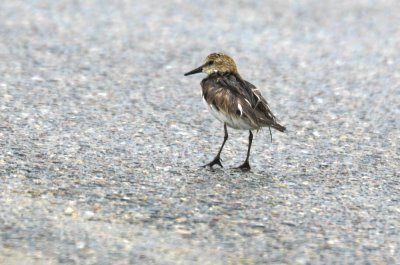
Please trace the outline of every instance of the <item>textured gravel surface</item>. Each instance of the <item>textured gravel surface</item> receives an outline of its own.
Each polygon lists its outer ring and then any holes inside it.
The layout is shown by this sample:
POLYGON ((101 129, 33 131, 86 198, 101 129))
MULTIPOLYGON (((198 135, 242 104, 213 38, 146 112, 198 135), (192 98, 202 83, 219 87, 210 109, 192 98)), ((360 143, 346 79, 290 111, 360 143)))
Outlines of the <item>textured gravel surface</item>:
POLYGON ((400 264, 400 4, 396 1, 217 1, 135 1, 0 1, 0 264, 350 264, 400 264), (271 144, 268 131, 256 133, 251 158, 253 170, 246 174, 229 169, 244 161, 247 145, 247 132, 232 131, 222 156, 225 168, 212 171, 198 167, 213 158, 222 140, 224 127, 206 111, 201 99, 199 83, 203 75, 183 77, 183 73, 199 65, 207 54, 216 51, 225 51, 236 59, 241 75, 261 88, 275 113, 288 130, 285 134, 275 133, 271 144))

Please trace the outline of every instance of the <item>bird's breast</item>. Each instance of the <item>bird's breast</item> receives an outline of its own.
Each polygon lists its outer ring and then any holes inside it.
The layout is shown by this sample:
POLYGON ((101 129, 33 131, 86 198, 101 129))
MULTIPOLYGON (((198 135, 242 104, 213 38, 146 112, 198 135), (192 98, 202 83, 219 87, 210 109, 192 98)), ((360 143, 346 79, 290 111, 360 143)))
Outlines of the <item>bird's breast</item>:
POLYGON ((214 87, 207 86, 209 87, 203 87, 203 93, 202 97, 206 105, 213 116, 220 121, 227 124, 230 127, 235 129, 246 130, 255 129, 247 118, 243 116, 237 101, 236 97, 228 90, 218 86, 212 86, 214 87))

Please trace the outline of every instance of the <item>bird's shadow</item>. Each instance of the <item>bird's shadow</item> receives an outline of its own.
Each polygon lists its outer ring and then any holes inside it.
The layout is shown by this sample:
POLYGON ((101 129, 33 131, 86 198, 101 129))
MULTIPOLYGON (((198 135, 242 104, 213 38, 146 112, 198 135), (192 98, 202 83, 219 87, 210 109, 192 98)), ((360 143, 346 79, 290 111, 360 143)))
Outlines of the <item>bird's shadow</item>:
POLYGON ((215 167, 211 168, 207 166, 192 166, 187 168, 193 173, 201 174, 203 178, 213 178, 222 180, 223 179, 230 179, 228 178, 236 179, 240 179, 248 181, 255 179, 259 182, 259 181, 272 182, 279 180, 280 178, 274 176, 272 173, 265 170, 261 170, 257 168, 252 168, 249 170, 243 170, 239 168, 235 167, 215 167))

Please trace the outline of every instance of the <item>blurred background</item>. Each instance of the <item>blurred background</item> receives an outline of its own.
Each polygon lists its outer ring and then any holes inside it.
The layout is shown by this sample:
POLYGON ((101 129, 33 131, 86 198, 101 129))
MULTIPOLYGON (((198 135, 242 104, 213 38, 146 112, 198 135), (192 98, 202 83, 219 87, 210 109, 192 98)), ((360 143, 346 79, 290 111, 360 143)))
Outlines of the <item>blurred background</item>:
POLYGON ((0 2, 0 264, 338 264, 400 264, 399 181, 400 78, 399 65, 400 36, 399 21, 400 6, 397 0, 321 1, 133 1, 20 1, 0 2), (268 131, 256 133, 251 158, 252 172, 245 174, 228 169, 244 161, 247 145, 247 132, 233 131, 222 156, 225 168, 214 172, 199 168, 214 156, 223 138, 223 126, 206 111, 200 96, 200 81, 204 76, 183 77, 184 73, 200 65, 208 54, 219 50, 235 58, 242 77, 259 87, 279 119, 289 130, 286 134, 274 133, 271 144, 268 131))

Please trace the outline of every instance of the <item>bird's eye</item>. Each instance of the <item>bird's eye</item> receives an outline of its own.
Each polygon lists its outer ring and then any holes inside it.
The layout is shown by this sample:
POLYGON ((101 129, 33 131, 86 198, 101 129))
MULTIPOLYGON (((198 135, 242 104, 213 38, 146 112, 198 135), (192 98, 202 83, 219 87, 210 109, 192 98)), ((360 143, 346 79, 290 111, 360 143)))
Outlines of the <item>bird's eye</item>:
POLYGON ((210 61, 206 64, 211 65, 215 62, 214 61, 210 61))

